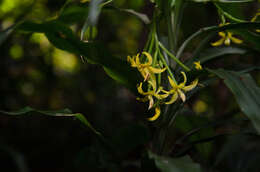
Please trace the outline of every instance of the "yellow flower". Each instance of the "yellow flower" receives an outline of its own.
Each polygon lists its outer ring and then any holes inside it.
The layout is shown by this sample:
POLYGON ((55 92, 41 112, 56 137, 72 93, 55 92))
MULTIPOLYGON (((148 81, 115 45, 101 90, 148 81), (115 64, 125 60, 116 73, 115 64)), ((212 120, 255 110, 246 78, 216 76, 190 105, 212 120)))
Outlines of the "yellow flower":
POLYGON ((149 80, 148 83, 152 86, 152 90, 145 92, 144 92, 142 88, 142 84, 141 82, 137 89, 140 94, 146 96, 143 98, 137 98, 137 100, 142 101, 144 102, 149 101, 149 105, 148 109, 151 109, 152 108, 154 104, 154 100, 153 97, 155 97, 160 100, 165 98, 169 95, 167 94, 158 94, 162 91, 163 91, 162 87, 159 87, 157 90, 156 82, 152 81, 154 80, 149 80))
POLYGON ((232 36, 233 34, 230 32, 219 32, 218 35, 222 38, 217 41, 210 44, 213 46, 219 46, 223 44, 223 43, 227 46, 229 46, 231 42, 238 44, 241 44, 243 41, 239 39, 232 36))
POLYGON ((166 92, 164 91, 163 91, 164 93, 173 94, 170 100, 171 101, 169 101, 164 104, 171 104, 175 102, 178 98, 179 97, 181 98, 184 103, 186 99, 186 97, 184 93, 185 92, 189 91, 193 89, 197 86, 198 82, 198 79, 195 79, 191 84, 186 86, 187 78, 185 73, 183 72, 181 72, 184 78, 184 81, 182 83, 178 84, 176 84, 168 75, 169 82, 172 88, 171 90, 166 92))
MULTIPOLYGON (((164 91, 161 86, 157 90, 156 84, 157 83, 152 80, 149 80, 148 83, 152 86, 152 90, 145 92, 144 92, 142 88, 142 84, 141 82, 137 89, 140 94, 146 96, 143 98, 137 98, 137 100, 142 101, 144 102, 149 101, 149 105, 148 110, 152 108, 154 105, 154 101, 153 97, 155 97, 160 100, 165 98, 169 95, 167 94, 158 94, 162 91, 164 91)), ((157 105, 155 109, 155 113, 152 117, 148 118, 149 121, 153 121, 157 119, 160 115, 160 113, 161 111, 159 106, 157 105)))
POLYGON ((162 69, 158 68, 152 67, 152 57, 149 53, 145 52, 141 53, 144 54, 147 59, 147 62, 145 63, 141 63, 140 61, 139 54, 131 58, 130 56, 127 57, 127 61, 130 62, 132 67, 136 67, 139 71, 143 77, 145 82, 150 76, 152 80, 155 80, 155 75, 153 74, 156 74, 164 72, 167 69, 165 68, 162 69))
POLYGON ((196 61, 198 62, 194 62, 195 68, 198 70, 203 70, 202 65, 201 67, 200 61, 196 61))
MULTIPOLYGON (((260 11, 259 9, 255 16, 251 19, 251 22, 255 22, 258 16, 260 16, 260 11)), ((260 32, 259 28, 258 30, 257 28, 256 32, 260 32)))
POLYGON ((158 120, 158 118, 160 115, 161 111, 159 106, 158 105, 155 109, 155 114, 151 117, 147 119, 150 121, 155 121, 157 118, 158 120))

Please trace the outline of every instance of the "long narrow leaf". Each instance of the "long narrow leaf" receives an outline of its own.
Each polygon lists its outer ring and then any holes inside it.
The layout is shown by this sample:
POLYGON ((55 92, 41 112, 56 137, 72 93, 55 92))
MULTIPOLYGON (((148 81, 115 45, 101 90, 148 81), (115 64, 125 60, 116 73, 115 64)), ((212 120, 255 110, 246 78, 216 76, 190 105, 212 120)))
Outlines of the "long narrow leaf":
POLYGON ((39 113, 45 115, 57 117, 74 117, 83 123, 86 127, 91 129, 93 132, 99 136, 102 136, 102 134, 95 129, 90 123, 82 114, 78 113, 73 113, 68 109, 59 110, 55 111, 47 111, 37 110, 28 106, 19 110, 10 112, 6 111, 4 111, 0 110, 0 115, 1 113, 4 114, 13 116, 30 115, 32 113, 39 113))
POLYGON ((243 113, 249 118, 259 134, 260 132, 260 89, 256 84, 252 77, 248 74, 245 74, 241 76, 236 72, 223 70, 224 69, 219 69, 217 70, 208 70, 211 72, 215 74, 219 77, 225 80, 224 81, 224 82, 234 95, 238 104, 240 107, 243 113))

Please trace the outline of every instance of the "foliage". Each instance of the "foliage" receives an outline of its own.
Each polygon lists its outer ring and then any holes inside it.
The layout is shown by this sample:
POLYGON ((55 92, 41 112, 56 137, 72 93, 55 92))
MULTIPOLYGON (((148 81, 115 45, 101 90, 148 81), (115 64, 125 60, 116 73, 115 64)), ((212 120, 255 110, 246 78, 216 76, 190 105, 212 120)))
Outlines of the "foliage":
MULTIPOLYGON (((97 98, 95 110, 90 111, 91 103, 95 98, 90 93, 83 99, 85 93, 90 90, 85 89, 67 104, 75 110, 83 113, 73 113, 70 109, 46 111, 33 108, 28 106, 17 111, 11 105, 3 106, 0 114, 11 116, 22 116, 26 114, 40 114, 55 117, 75 118, 94 133, 94 139, 90 141, 88 146, 80 150, 75 162, 79 168, 92 171, 160 171, 164 172, 183 171, 257 171, 260 166, 256 163, 260 156, 255 153, 251 155, 251 151, 259 151, 258 141, 260 132, 260 95, 258 65, 257 57, 260 50, 260 24, 258 20, 259 13, 255 7, 260 6, 251 0, 221 0, 217 1, 205 0, 160 0, 140 1, 140 5, 122 0, 61 1, 57 8, 51 9, 52 5, 37 17, 38 12, 49 7, 44 2, 30 1, 22 3, 23 8, 14 12, 20 3, 13 4, 3 0, 0 4, 1 19, 3 29, 0 33, 0 47, 4 50, 6 46, 10 46, 10 55, 13 61, 19 60, 24 56, 41 57, 31 63, 45 64, 47 76, 46 83, 54 83, 53 67, 49 59, 57 57, 58 52, 69 53, 57 60, 59 65, 71 65, 71 71, 84 71, 80 66, 100 66, 108 76, 114 79, 115 83, 110 80, 100 71, 93 76, 94 72, 71 74, 69 81, 65 81, 60 85, 74 88, 69 90, 77 90, 76 84, 86 86, 85 82, 93 83, 96 78, 106 81, 92 86, 104 90, 97 98), (149 103, 146 112, 135 112, 135 108, 125 101, 114 98, 117 89, 121 97, 136 96, 132 100, 136 99, 140 102, 149 103), (10 39, 19 42, 36 42, 38 47, 29 45, 26 52, 19 44, 7 44, 10 39), (198 18, 209 14, 209 20, 205 23, 201 24, 198 18), (112 106, 116 102, 120 102, 119 106, 109 112, 104 107, 112 106), (244 15, 243 11, 253 7, 255 8, 251 15, 244 15), (124 107, 128 107, 132 111, 129 118, 124 107), (142 7, 150 8, 149 15, 147 11, 139 12, 142 7), (46 56, 34 52, 39 47, 46 56), (73 80, 77 75, 80 82, 74 84, 73 80), (238 155, 232 162, 230 154, 238 155), (95 119, 95 115, 99 110, 101 115, 95 119), (89 105, 85 107, 84 101, 88 101, 89 105), (81 106, 71 106, 81 102, 81 106), (121 109, 123 112, 112 115, 121 109), (149 33, 142 35, 141 30, 149 33), (105 93, 111 97, 102 97, 105 93), (108 121, 107 113, 111 115, 108 121), (196 7, 199 12, 195 15, 196 7), (254 147, 246 146, 251 143, 254 147), (249 161, 243 157, 248 157, 249 161)), ((31 69, 30 73, 39 86, 43 83, 44 74, 35 69, 31 69)), ((21 90, 27 95, 31 95, 33 90, 30 84, 24 84, 21 90)), ((26 162, 16 163, 20 171, 27 171, 26 162)), ((44 107, 56 109, 61 108, 66 105, 59 105, 54 100, 53 106, 48 105, 44 107)), ((68 77, 67 73, 57 67, 56 72, 63 76, 68 77)), ((53 96, 51 92, 47 91, 38 97, 53 96)), ((14 78, 14 85, 19 85, 18 79, 14 78)), ((13 156, 13 150, 7 147, 8 152, 13 156)), ((31 99, 28 104, 34 104, 35 99, 31 99)), ((3 65, 5 69, 9 69, 8 65, 3 65)), ((12 85, 7 78, 7 85, 12 85)), ((37 105, 42 109, 43 105, 37 105)))

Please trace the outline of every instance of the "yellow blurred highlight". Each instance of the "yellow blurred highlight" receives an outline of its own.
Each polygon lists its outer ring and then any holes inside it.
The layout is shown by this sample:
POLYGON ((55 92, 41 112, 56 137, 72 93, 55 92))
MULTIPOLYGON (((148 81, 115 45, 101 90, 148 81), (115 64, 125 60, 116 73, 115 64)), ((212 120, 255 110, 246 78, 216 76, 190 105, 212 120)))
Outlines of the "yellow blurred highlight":
POLYGON ((9 51, 10 55, 13 59, 18 60, 22 58, 24 53, 22 46, 21 46, 17 44, 16 44, 12 46, 9 51))
POLYGON ((38 43, 40 47, 40 48, 43 52, 47 52, 51 46, 50 42, 49 41, 43 33, 36 33, 32 34, 32 35, 30 39, 30 41, 34 43, 38 43))
POLYGON ((78 69, 78 61, 76 56, 65 51, 60 50, 55 48, 53 54, 53 63, 54 67, 58 70, 61 70, 67 72, 73 73, 77 71, 78 69))
POLYGON ((204 101, 198 100, 198 102, 197 100, 193 106, 193 111, 197 113, 198 114, 202 113, 207 111, 208 107, 208 106, 204 101))
POLYGON ((21 0, 23 1, 19 0, 2 0, 2 3, 0 5, 0 14, 4 15, 2 14, 9 12, 10 12, 16 8, 18 8, 23 4, 28 4, 32 2, 32 0, 21 0))
POLYGON ((18 1, 19 3, 19 0, 3 0, 1 4, 0 3, 0 8, 1 12, 5 13, 10 11, 14 9, 18 1))

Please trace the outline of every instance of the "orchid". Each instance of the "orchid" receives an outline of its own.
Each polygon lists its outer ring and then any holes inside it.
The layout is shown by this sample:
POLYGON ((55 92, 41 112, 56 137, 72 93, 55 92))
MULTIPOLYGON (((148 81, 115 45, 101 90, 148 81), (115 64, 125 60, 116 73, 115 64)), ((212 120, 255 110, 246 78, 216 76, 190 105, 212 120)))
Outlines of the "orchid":
POLYGON ((186 92, 190 91, 196 87, 198 83, 198 79, 195 79, 191 84, 186 86, 187 78, 185 73, 183 72, 181 72, 184 78, 184 81, 182 83, 178 84, 171 79, 172 78, 168 76, 168 79, 170 84, 172 88, 170 91, 163 91, 164 93, 169 94, 173 94, 170 100, 170 101, 164 103, 167 104, 171 104, 175 102, 178 98, 179 97, 181 98, 184 103, 186 99, 186 97, 184 93, 185 92, 186 92))
POLYGON ((222 38, 217 41, 210 44, 213 46, 219 46, 223 44, 223 43, 227 46, 229 46, 231 43, 232 42, 236 44, 240 44, 244 42, 243 41, 237 38, 233 37, 233 33, 229 32, 219 32, 218 35, 222 38))
POLYGON ((195 63, 194 61, 195 68, 198 70, 203 70, 202 65, 201 67, 200 61, 196 61, 195 63))
POLYGON ((143 77, 145 82, 147 80, 150 78, 153 80, 155 80, 155 75, 153 74, 158 74, 163 72, 167 69, 166 68, 160 69, 161 68, 156 68, 152 66, 153 62, 153 58, 152 57, 149 53, 145 52, 141 53, 144 54, 147 59, 147 62, 145 63, 141 63, 140 60, 139 54, 131 58, 129 55, 127 58, 128 62, 130 62, 132 67, 136 67, 143 77))

